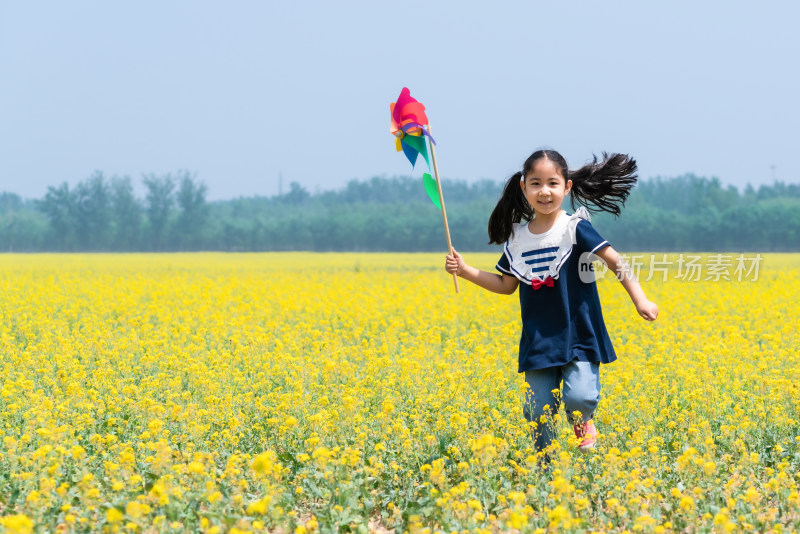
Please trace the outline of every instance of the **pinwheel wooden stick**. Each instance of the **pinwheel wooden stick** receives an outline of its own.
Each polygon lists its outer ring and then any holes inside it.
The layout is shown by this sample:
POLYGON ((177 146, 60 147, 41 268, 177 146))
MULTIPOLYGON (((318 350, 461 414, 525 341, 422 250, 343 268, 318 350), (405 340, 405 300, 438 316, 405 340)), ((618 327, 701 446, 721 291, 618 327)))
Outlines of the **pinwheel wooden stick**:
MULTIPOLYGON (((447 253, 450 254, 453 248, 452 246, 448 223, 439 174, 434 144, 430 141, 429 146, 438 193, 446 236, 447 244, 447 253)), ((453 273, 453 279, 456 293, 459 293, 459 288, 458 277, 456 273, 453 273)), ((430 131, 430 125, 428 125, 428 130, 430 131)))
MULTIPOLYGON (((433 204, 441 209, 445 228, 448 250, 448 255, 452 250, 452 246, 435 153, 435 142, 430 132, 430 127, 424 106, 410 95, 409 89, 404 87, 395 103, 390 104, 391 133, 395 136, 396 147, 398 152, 403 151, 413 167, 421 153, 430 171, 429 151, 432 158, 435 180, 427 173, 423 173, 423 183, 426 191, 433 204), (429 139, 426 147, 425 138, 429 139)), ((457 276, 454 272, 453 277, 456 293, 460 292, 457 276)))

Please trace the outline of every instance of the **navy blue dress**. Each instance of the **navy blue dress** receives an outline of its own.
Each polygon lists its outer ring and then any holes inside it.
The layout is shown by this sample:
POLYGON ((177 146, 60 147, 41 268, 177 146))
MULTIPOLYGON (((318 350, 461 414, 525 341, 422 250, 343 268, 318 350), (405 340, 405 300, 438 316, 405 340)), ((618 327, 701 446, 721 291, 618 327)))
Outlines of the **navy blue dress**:
POLYGON ((519 290, 522 323, 518 372, 564 365, 574 360, 602 363, 611 363, 617 358, 604 322, 596 284, 588 256, 609 245, 598 233, 588 220, 588 212, 582 207, 573 216, 563 212, 551 230, 543 234, 531 234, 525 222, 515 226, 514 233, 504 247, 504 252, 496 266, 500 272, 517 277, 520 281, 519 290))

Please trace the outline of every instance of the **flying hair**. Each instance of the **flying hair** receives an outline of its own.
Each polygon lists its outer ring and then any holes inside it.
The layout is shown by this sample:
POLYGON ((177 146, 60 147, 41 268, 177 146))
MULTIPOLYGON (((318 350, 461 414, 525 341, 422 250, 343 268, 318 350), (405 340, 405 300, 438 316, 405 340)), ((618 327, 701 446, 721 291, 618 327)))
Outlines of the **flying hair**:
POLYGON ((635 160, 624 154, 608 154, 604 152, 602 161, 598 161, 597 157, 593 155, 593 161, 577 170, 569 173, 569 178, 573 183, 571 204, 574 209, 576 201, 591 211, 604 211, 619 216, 626 200, 637 180, 637 165, 635 160))

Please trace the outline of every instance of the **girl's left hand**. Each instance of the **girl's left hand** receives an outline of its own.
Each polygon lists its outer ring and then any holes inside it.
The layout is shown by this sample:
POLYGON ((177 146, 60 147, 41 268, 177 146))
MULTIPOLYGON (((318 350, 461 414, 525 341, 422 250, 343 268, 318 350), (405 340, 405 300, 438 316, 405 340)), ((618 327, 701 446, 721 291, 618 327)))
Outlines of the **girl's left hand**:
POLYGON ((640 316, 646 320, 650 321, 654 321, 657 317, 659 313, 658 306, 654 303, 646 299, 642 302, 635 305, 640 316))
POLYGON ((451 248, 451 254, 446 255, 446 263, 445 268, 447 272, 451 274, 455 274, 460 276, 464 266, 464 261, 461 255, 453 248, 451 248))

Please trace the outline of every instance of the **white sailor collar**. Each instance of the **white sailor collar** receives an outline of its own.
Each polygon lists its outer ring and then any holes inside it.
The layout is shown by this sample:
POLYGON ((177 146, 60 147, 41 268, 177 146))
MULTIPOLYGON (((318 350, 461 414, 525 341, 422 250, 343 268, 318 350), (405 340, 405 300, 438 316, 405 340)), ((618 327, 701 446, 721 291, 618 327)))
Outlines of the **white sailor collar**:
POLYGON ((576 229, 580 220, 590 221, 589 211, 584 207, 580 207, 574 214, 568 215, 563 209, 561 215, 552 228, 543 234, 532 234, 528 228, 528 221, 514 225, 512 236, 506 243, 504 247, 504 252, 509 263, 511 272, 521 281, 530 285, 534 279, 542 281, 548 278, 558 279, 561 266, 565 263, 571 254, 573 246, 577 243, 576 229))

